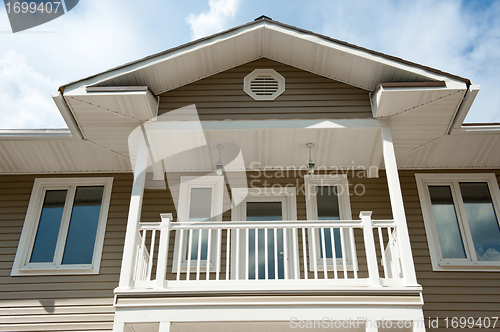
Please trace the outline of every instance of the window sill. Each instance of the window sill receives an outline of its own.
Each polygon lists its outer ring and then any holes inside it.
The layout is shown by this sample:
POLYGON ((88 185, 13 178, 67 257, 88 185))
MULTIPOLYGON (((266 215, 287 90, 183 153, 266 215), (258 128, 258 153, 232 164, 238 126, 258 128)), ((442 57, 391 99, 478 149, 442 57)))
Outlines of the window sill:
POLYGON ((500 272, 500 261, 486 261, 474 262, 470 261, 456 262, 445 262, 441 261, 437 266, 433 266, 433 271, 466 271, 489 272, 500 272))
POLYGON ((13 268, 10 275, 13 276, 25 276, 48 275, 82 275, 99 274, 99 268, 95 267, 92 267, 92 265, 78 265, 76 266, 54 266, 50 267, 44 266, 45 267, 37 266, 25 266, 18 269, 13 268))

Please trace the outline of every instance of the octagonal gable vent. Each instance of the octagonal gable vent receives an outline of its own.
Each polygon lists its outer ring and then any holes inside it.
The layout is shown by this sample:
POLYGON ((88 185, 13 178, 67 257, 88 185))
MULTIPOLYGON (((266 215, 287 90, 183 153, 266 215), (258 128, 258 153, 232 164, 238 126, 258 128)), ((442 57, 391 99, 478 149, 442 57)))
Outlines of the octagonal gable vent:
POLYGON ((255 100, 273 100, 283 93, 285 90, 285 81, 284 77, 272 69, 256 69, 244 78, 244 91, 255 100))

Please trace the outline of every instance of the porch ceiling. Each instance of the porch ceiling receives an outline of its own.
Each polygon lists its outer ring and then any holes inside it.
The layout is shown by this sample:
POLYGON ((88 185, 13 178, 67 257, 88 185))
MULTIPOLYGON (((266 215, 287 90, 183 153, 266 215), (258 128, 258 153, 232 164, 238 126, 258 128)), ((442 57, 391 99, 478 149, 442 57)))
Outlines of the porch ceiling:
MULTIPOLYGON (((186 144, 190 146, 198 146, 200 138, 196 137, 194 133, 183 131, 163 131, 150 133, 148 137, 153 156, 162 156, 161 151, 179 151, 179 155, 164 159, 165 171, 212 171, 218 156, 218 151, 214 148, 217 144, 221 144, 225 147, 221 152, 221 156, 225 164, 230 163, 226 156, 237 156, 240 148, 246 169, 281 168, 291 167, 303 169, 309 157, 309 150, 305 145, 310 142, 316 144, 312 150, 312 157, 318 167, 362 167, 375 166, 379 167, 382 159, 382 150, 379 130, 375 128, 351 128, 333 129, 329 128, 315 129, 270 129, 248 130, 205 130, 204 135, 208 146, 207 150, 193 150, 189 153, 187 148, 178 149, 186 144)), ((241 169, 236 165, 228 165, 225 170, 236 170, 241 169)))

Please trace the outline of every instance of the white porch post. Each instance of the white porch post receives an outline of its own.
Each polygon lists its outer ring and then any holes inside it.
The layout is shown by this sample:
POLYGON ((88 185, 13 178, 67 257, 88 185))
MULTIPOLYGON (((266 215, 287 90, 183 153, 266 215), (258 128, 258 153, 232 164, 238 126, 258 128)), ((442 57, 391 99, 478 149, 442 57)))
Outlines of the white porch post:
POLYGON ((381 128, 381 132, 384 162, 385 166, 392 211, 395 221, 400 253, 404 281, 406 286, 416 286, 417 282, 416 277, 408 230, 401 189, 397 167, 396 159, 390 127, 388 125, 381 128))
POLYGON ((113 324, 113 328, 112 332, 125 332, 125 323, 121 322, 116 322, 113 324))
POLYGON ((119 288, 130 288, 132 285, 132 279, 135 267, 136 256, 137 252, 136 248, 138 239, 138 229, 141 213, 146 174, 146 168, 148 160, 148 149, 143 135, 141 134, 139 138, 137 153, 137 157, 135 165, 134 178, 129 209, 123 254, 119 284, 119 288))
POLYGON ((169 321, 163 322, 165 321, 161 321, 159 324, 159 332, 170 332, 171 322, 169 321))
POLYGON ((172 218, 172 213, 161 214, 161 230, 159 244, 157 266, 155 285, 154 288, 159 289, 164 288, 165 281, 165 277, 167 270, 167 265, 169 245, 170 233, 170 225, 172 218))
POLYGON ((373 233, 373 224, 371 219, 372 211, 361 211, 359 217, 361 218, 363 226, 363 232, 365 245, 367 265, 368 265, 369 279, 372 287, 381 287, 378 267, 376 253, 375 243, 373 233))

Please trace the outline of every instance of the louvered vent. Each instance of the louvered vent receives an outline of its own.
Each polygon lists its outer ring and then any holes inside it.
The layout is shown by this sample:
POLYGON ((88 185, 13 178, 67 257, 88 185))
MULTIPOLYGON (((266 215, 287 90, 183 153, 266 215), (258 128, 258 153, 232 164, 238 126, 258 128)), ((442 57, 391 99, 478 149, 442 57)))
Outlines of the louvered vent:
POLYGON ((278 91, 278 81, 273 77, 269 75, 263 75, 257 77, 250 82, 250 90, 257 95, 261 96, 262 95, 272 95, 278 91))
POLYGON ((257 69, 245 77, 244 82, 244 91, 256 100, 273 100, 285 91, 284 87, 285 83, 284 77, 279 74, 275 71, 271 69, 257 69))

